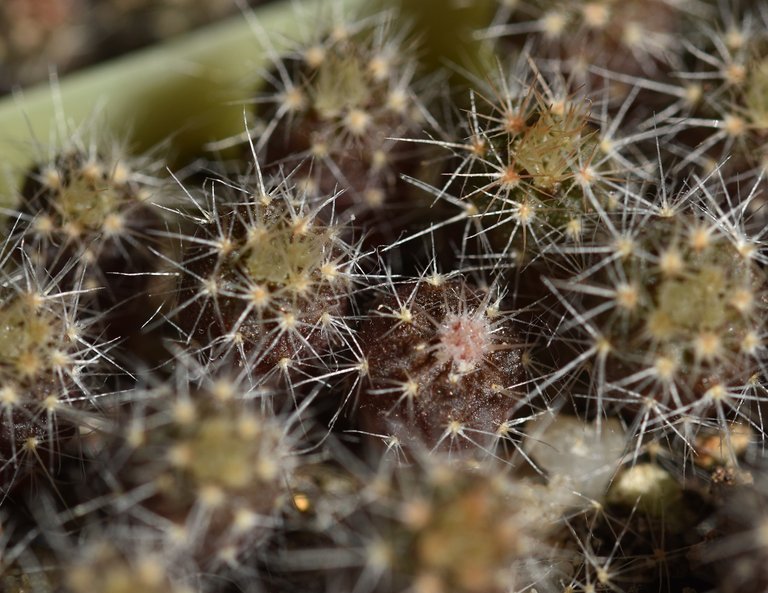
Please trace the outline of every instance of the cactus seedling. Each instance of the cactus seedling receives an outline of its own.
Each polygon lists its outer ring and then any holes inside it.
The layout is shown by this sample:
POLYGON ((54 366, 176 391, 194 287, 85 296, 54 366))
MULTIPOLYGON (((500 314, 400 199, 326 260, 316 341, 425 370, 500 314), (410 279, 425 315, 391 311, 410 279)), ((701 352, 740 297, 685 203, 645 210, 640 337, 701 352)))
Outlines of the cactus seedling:
POLYGON ((681 79, 700 86, 700 96, 691 118, 680 118, 681 131, 674 138, 681 145, 674 151, 682 156, 678 165, 680 169, 694 164, 709 173, 717 164, 728 178, 735 173, 742 177, 751 170, 764 171, 768 152, 768 106, 765 100, 765 92, 768 87, 768 73, 766 48, 768 13, 734 3, 724 3, 717 19, 697 21, 703 32, 700 38, 685 43, 689 54, 686 60, 690 66, 688 70, 679 74, 681 79))
MULTIPOLYGON (((689 13, 693 11, 692 3, 666 0, 654 0, 649 4, 633 1, 620 4, 612 0, 587 0, 575 2, 540 0, 522 5, 502 0, 493 24, 483 32, 483 36, 500 39, 503 45, 511 41, 536 39, 536 56, 557 60, 559 69, 573 78, 576 84, 595 88, 599 73, 608 74, 617 73, 628 78, 652 78, 657 81, 668 78, 672 70, 679 66, 682 52, 679 33, 688 29, 689 13)), ((614 80, 609 80, 613 97, 619 100, 626 91, 626 87, 614 80)))
POLYGON ((546 243, 558 236, 574 242, 581 238, 584 217, 590 215, 597 207, 608 208, 615 198, 616 178, 624 167, 620 163, 617 145, 602 141, 600 130, 592 121, 589 102, 564 90, 561 84, 550 83, 527 62, 520 61, 509 75, 502 73, 497 77, 498 82, 481 91, 485 97, 481 103, 473 94, 466 139, 459 142, 434 142, 453 151, 458 163, 447 173, 448 180, 438 195, 457 195, 481 227, 477 234, 481 236, 495 261, 506 259, 514 263, 529 262, 536 258, 546 243))
POLYGON ((341 226, 321 220, 327 209, 333 210, 335 195, 322 201, 312 200, 292 186, 290 180, 284 179, 273 187, 257 184, 256 191, 234 190, 228 201, 217 195, 207 195, 208 205, 198 204, 203 216, 198 237, 184 237, 188 245, 179 269, 179 304, 172 316, 186 333, 186 342, 210 350, 215 357, 233 354, 256 375, 290 371, 303 365, 323 367, 325 357, 332 350, 348 343, 350 332, 346 319, 350 311, 350 298, 361 253, 341 238, 341 226))
POLYGON ((251 557, 278 524, 280 507, 289 500, 286 484, 300 460, 293 450, 293 420, 270 413, 260 389, 249 388, 246 372, 239 377, 213 376, 207 372, 200 378, 187 377, 187 370, 180 370, 175 391, 165 386, 131 394, 135 405, 123 418, 124 430, 109 442, 105 459, 123 459, 118 474, 108 460, 102 470, 111 482, 117 481, 127 488, 144 488, 149 494, 137 516, 149 513, 162 520, 168 545, 184 550, 201 566, 210 568, 223 565, 237 566, 245 557, 251 557))
POLYGON ((381 574, 380 587, 370 587, 376 591, 454 591, 458 593, 489 593, 524 590, 528 587, 540 586, 547 590, 549 578, 555 581, 556 568, 547 539, 558 526, 546 516, 547 502, 538 498, 534 490, 506 475, 501 467, 470 468, 457 461, 436 456, 423 461, 421 466, 384 469, 371 484, 371 501, 363 510, 370 516, 365 545, 367 576, 381 574))
POLYGON ((147 296, 151 273, 157 271, 160 260, 149 247, 149 234, 160 229, 163 223, 160 211, 151 204, 162 183, 157 176, 158 164, 146 158, 130 157, 120 144, 86 138, 86 131, 81 130, 61 146, 53 147, 54 156, 38 163, 27 175, 20 193, 20 202, 6 221, 6 228, 12 239, 23 244, 23 249, 15 251, 14 255, 26 254, 55 276, 66 267, 68 273, 60 278, 61 289, 85 288, 99 290, 82 295, 87 302, 95 297, 95 306, 110 315, 106 322, 113 337, 126 337, 145 321, 146 310, 152 308, 147 296))
POLYGON ((27 474, 42 462, 42 455, 54 455, 60 453, 60 440, 75 436, 79 425, 94 411, 96 394, 102 380, 97 377, 109 367, 106 345, 99 342, 95 335, 100 317, 84 315, 78 303, 82 293, 75 290, 61 291, 56 282, 66 270, 56 278, 47 278, 47 273, 26 261, 26 265, 11 274, 5 273, 0 284, 0 408, 2 415, 0 427, 0 472, 3 476, 2 488, 8 488, 15 478, 27 474))
POLYGON ((413 190, 400 179, 403 174, 416 175, 428 151, 426 145, 401 141, 420 136, 428 118, 423 98, 412 82, 418 68, 416 44, 405 31, 395 29, 402 24, 395 14, 387 12, 353 23, 338 24, 313 41, 300 42, 283 56, 275 58, 270 76, 271 86, 257 101, 268 104, 258 115, 264 123, 265 131, 258 139, 257 149, 264 147, 269 160, 299 169, 298 176, 306 179, 306 185, 321 195, 332 193, 340 187, 346 188, 335 206, 342 220, 355 219, 358 225, 364 223, 387 237, 393 237, 398 230, 391 213, 413 217, 413 190))
POLYGON ((332 532, 311 533, 305 525, 307 544, 318 546, 327 535, 333 540, 333 549, 289 548, 277 553, 277 563, 318 573, 327 586, 337 590, 390 593, 449 591, 459 593, 496 593, 527 590, 554 591, 558 580, 564 576, 558 560, 567 560, 568 554, 552 545, 560 523, 548 514, 549 501, 544 490, 516 479, 509 473, 509 467, 493 463, 476 465, 441 454, 417 455, 413 465, 382 462, 374 474, 367 470, 362 491, 349 496, 347 515, 338 519, 342 527, 332 532), (320 552, 321 564, 302 567, 292 560, 294 555, 309 559, 318 558, 312 552, 320 552))
POLYGON ((497 430, 526 400, 517 388, 523 383, 522 347, 519 330, 513 314, 502 310, 503 299, 492 291, 484 292, 462 277, 448 278, 435 275, 392 287, 380 296, 360 326, 357 337, 366 364, 368 385, 364 387, 359 402, 359 412, 365 425, 373 432, 393 435, 405 444, 433 447, 464 448, 473 443, 488 445, 497 430))
POLYGON ((756 379, 764 367, 766 283, 763 247, 760 239, 745 228, 741 216, 749 200, 727 211, 718 205, 717 192, 700 181, 674 201, 649 208, 641 204, 623 203, 621 217, 603 216, 603 231, 595 234, 595 242, 568 250, 584 256, 571 279, 546 281, 569 312, 569 321, 563 325, 564 333, 588 346, 557 374, 575 376, 578 369, 586 370, 591 385, 588 397, 595 397, 596 412, 601 415, 613 407, 644 410, 635 428, 669 425, 674 419, 696 427, 714 415, 726 430, 725 415, 740 415, 748 422, 760 422, 750 402, 756 398, 756 379))

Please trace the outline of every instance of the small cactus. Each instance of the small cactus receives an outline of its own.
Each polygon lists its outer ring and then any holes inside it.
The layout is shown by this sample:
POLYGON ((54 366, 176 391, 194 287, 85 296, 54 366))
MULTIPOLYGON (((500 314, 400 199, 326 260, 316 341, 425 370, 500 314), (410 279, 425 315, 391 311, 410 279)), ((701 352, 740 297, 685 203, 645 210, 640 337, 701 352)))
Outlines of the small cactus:
POLYGON ((735 414, 751 421, 758 413, 750 403, 755 398, 754 383, 764 364, 764 311, 766 283, 762 242, 745 227, 741 219, 742 205, 726 211, 718 205, 713 190, 699 183, 674 200, 647 210, 643 204, 624 203, 621 217, 603 213, 605 231, 593 233, 593 242, 570 249, 569 253, 584 254, 570 279, 546 281, 569 312, 569 320, 563 327, 568 339, 581 345, 572 361, 565 366, 570 376, 576 376, 578 368, 588 369, 588 396, 600 416, 613 408, 638 410, 645 419, 636 426, 660 427, 684 420, 695 427, 711 416, 724 420, 726 414, 735 414))
POLYGON ((27 256, 52 275, 68 270, 59 280, 62 289, 84 289, 81 300, 105 313, 105 325, 111 337, 126 337, 145 321, 145 310, 158 306, 145 295, 162 260, 154 253, 164 247, 149 236, 163 228, 164 221, 157 206, 164 183, 158 172, 161 163, 146 157, 132 157, 120 143, 89 137, 89 130, 81 130, 51 149, 52 156, 41 160, 27 173, 15 208, 4 222, 9 241, 21 244, 22 248, 11 252, 16 261, 27 256))
POLYGON ((434 143, 451 150, 455 158, 445 176, 449 179, 436 193, 438 197, 461 203, 468 218, 474 220, 479 228, 473 235, 480 237, 484 246, 479 253, 488 252, 487 258, 514 266, 522 266, 538 259, 539 252, 556 236, 571 241, 581 240, 585 218, 599 208, 610 208, 615 200, 618 187, 616 179, 627 177, 621 155, 621 145, 601 135, 600 122, 593 120, 589 101, 583 96, 571 94, 559 84, 551 83, 528 63, 520 61, 510 71, 496 76, 496 83, 480 89, 481 102, 473 97, 465 137, 434 143))
POLYGON ((286 487, 300 461, 293 448, 298 431, 291 419, 270 412, 266 392, 248 386, 247 375, 239 377, 215 376, 200 367, 201 378, 188 377, 189 370, 181 370, 190 362, 181 362, 176 389, 170 391, 165 385, 128 394, 134 405, 133 410, 122 410, 113 423, 120 427, 115 434, 105 434, 96 461, 105 460, 101 477, 107 486, 117 481, 128 491, 139 489, 147 493, 141 504, 143 511, 161 520, 167 545, 178 549, 202 567, 236 566, 255 552, 268 538, 279 523, 280 508, 290 500, 286 487), (113 465, 115 459, 122 459, 118 476, 113 465))
MULTIPOLYGON (((423 460, 413 467, 385 464, 370 478, 357 506, 342 522, 344 528, 336 539, 334 551, 325 558, 328 563, 345 562, 343 569, 324 576, 330 584, 349 590, 372 591, 455 591, 459 593, 489 593, 538 587, 547 592, 562 575, 560 563, 567 564, 568 553, 557 550, 552 544, 559 525, 547 515, 547 505, 538 489, 518 482, 501 467, 490 465, 475 468, 439 454, 423 460)), ((299 550, 283 550, 286 562, 299 550)))
POLYGON ((103 389, 103 375, 115 367, 108 357, 108 346, 99 341, 100 316, 84 314, 78 304, 83 292, 75 290, 62 291, 54 279, 47 277, 45 272, 28 262, 12 275, 6 275, 0 288, 0 408, 2 412, 0 423, 0 473, 2 477, 2 488, 7 489, 18 479, 36 471, 45 472, 48 464, 56 465, 63 441, 76 438, 80 427, 86 425, 98 408, 97 402, 103 389))
POLYGON ((348 325, 345 320, 351 311, 350 295, 361 255, 357 248, 343 239, 341 226, 322 221, 321 212, 333 208, 334 195, 322 202, 314 201, 293 187, 290 180, 284 180, 273 188, 237 191, 225 202, 218 196, 207 196, 208 206, 198 204, 204 217, 197 237, 184 237, 187 247, 178 269, 179 303, 172 315, 186 335, 185 342, 210 350, 216 357, 234 353, 240 362, 259 374, 289 372, 303 365, 323 366, 324 356, 350 339, 348 325))
POLYGON ((526 403, 526 396, 519 387, 524 381, 521 335, 513 313, 504 311, 502 297, 491 290, 484 293, 470 282, 460 277, 448 278, 435 275, 392 287, 375 301, 356 334, 367 368, 367 384, 363 387, 358 410, 365 424, 372 432, 392 435, 404 444, 429 447, 462 448, 472 445, 487 445, 494 439, 497 429, 526 403))
POLYGON ((261 89, 257 102, 267 104, 256 113, 265 130, 255 139, 258 152, 263 148, 269 160, 297 170, 295 174, 309 190, 321 196, 345 188, 336 203, 336 214, 343 220, 352 219, 370 226, 379 239, 396 237, 400 229, 394 220, 402 219, 404 223, 415 215, 411 201, 418 196, 402 179, 403 175, 417 175, 429 153, 425 144, 414 144, 409 141, 422 136, 422 129, 430 123, 423 92, 413 81, 420 67, 416 58, 418 45, 411 35, 395 27, 403 24, 394 13, 386 12, 354 23, 344 22, 328 28, 320 27, 314 39, 298 41, 282 55, 275 57, 267 89, 261 89))

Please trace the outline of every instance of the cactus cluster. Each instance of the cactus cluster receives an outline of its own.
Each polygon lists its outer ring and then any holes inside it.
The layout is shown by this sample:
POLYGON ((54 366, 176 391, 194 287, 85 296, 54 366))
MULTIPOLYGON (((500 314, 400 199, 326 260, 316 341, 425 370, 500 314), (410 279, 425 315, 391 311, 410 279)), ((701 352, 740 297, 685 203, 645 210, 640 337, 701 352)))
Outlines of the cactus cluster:
POLYGON ((419 17, 397 3, 352 14, 330 0, 328 12, 296 11, 294 36, 270 38, 248 14, 268 60, 262 72, 242 71, 253 86, 240 98, 247 109, 243 134, 217 137, 209 146, 232 149, 229 161, 203 154, 174 174, 163 146, 143 155, 102 132, 97 122, 77 128, 62 121, 49 146, 38 143, 31 166, 3 202, 0 265, 0 587, 12 593, 157 592, 542 593, 761 591, 768 587, 765 439, 768 287, 764 210, 768 156, 768 5, 761 1, 488 1, 482 27, 450 20, 467 8, 446 3, 441 25, 471 59, 435 68, 419 17))

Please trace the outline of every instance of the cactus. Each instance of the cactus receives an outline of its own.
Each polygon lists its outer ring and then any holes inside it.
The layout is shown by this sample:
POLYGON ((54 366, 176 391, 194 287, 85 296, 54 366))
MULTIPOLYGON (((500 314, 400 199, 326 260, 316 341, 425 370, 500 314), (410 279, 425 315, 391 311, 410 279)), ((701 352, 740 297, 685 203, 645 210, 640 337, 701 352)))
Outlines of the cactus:
POLYGON ((236 364, 246 366, 256 379, 260 376, 281 378, 292 384, 292 377, 327 367, 336 350, 344 348, 352 339, 349 325, 354 287, 362 256, 358 245, 345 241, 343 227, 332 219, 336 196, 314 199, 295 187, 291 178, 281 179, 268 187, 259 175, 256 185, 232 191, 230 199, 223 199, 224 185, 195 203, 196 236, 180 236, 185 249, 180 262, 174 264, 178 272, 178 303, 169 315, 181 330, 183 343, 211 356, 235 358, 236 364))
MULTIPOLYGON (((420 459, 410 467, 385 462, 366 478, 367 485, 362 492, 362 498, 340 522, 343 527, 327 557, 328 563, 350 563, 336 574, 327 574, 328 583, 349 590, 377 591, 444 590, 461 592, 519 590, 532 586, 547 587, 559 576, 549 563, 560 562, 567 567, 568 553, 554 547, 558 522, 549 516, 546 497, 540 488, 511 479, 504 468, 490 464, 475 468, 440 454, 420 459)), ((291 556, 303 552, 296 549, 281 549, 276 562, 290 564, 291 556)), ((309 532, 306 539, 318 546, 323 544, 323 534, 309 532)), ((299 522, 297 528, 310 529, 299 522)))
POLYGON ((594 400, 595 412, 602 417, 610 407, 635 409, 644 417, 637 429, 676 424, 684 417, 688 427, 706 424, 708 417, 719 418, 723 429, 727 410, 755 423, 760 423, 753 383, 762 366, 765 283, 760 240, 744 227, 742 202, 728 210, 719 205, 720 201, 737 202, 720 188, 700 183, 665 204, 646 209, 644 204, 624 203, 618 213, 602 213, 589 242, 568 250, 568 254, 578 254, 571 278, 545 280, 569 312, 563 338, 582 345, 565 368, 591 364, 587 397, 594 400), (578 300, 566 298, 578 294, 578 300))
POLYGON ((146 295, 161 261, 154 252, 165 249, 161 243, 150 236, 165 226, 160 205, 165 181, 160 172, 162 161, 152 160, 151 156, 134 156, 117 141, 98 137, 96 120, 83 129, 71 130, 67 127, 61 131, 63 137, 47 150, 47 157, 39 156, 34 165, 26 174, 16 205, 6 218, 4 226, 8 241, 22 246, 11 253, 17 264, 24 257, 31 259, 50 275, 57 276, 61 290, 81 290, 81 301, 104 314, 105 331, 113 338, 127 339, 145 320, 145 311, 155 305, 146 295))
POLYGON ((178 377, 174 393, 169 394, 165 385, 131 395, 135 409, 123 413, 126 417, 116 419, 123 428, 114 435, 105 435, 106 443, 98 458, 106 460, 103 472, 112 474, 125 490, 146 489, 147 497, 141 503, 142 512, 155 516, 165 524, 164 535, 167 545, 180 548, 202 568, 215 570, 222 566, 236 566, 253 553, 279 522, 279 510, 288 500, 286 486, 300 460, 293 450, 295 437, 291 419, 266 411, 261 392, 250 391, 243 379, 216 376, 209 370, 199 379, 178 377), (117 473, 109 461, 118 457, 123 458, 123 465, 117 473))
MULTIPOLYGON (((441 3, 440 14, 388 0, 364 8, 354 0, 308 1, 244 12, 231 22, 60 83, 20 98, 33 139, 2 153, 0 293, 0 587, 15 592, 145 591, 418 593, 723 591, 764 589, 766 354, 766 37, 767 3, 636 1, 441 3), (94 108, 105 84, 115 89, 98 117, 94 108), (455 63, 440 62, 446 39, 455 63), (54 131, 47 130, 45 108, 52 106, 54 131)), ((19 121, 0 103, 0 129, 20 140, 19 121)), ((20 65, 16 44, 23 28, 0 46, 20 65)), ((45 13, 63 28, 79 3, 67 2, 67 14, 45 13)), ((153 32, 173 28, 165 2, 153 32)), ((14 1, 0 12, 22 14, 14 1)), ((109 2, 93 19, 119 6, 109 2)))
POLYGON ((524 381, 521 357, 522 344, 512 314, 502 310, 502 300, 491 291, 484 294, 470 283, 461 278, 443 278, 438 275, 392 287, 372 304, 368 319, 360 326, 357 336, 367 368, 366 384, 357 402, 363 425, 372 432, 389 434, 403 444, 428 447, 459 448, 471 445, 488 446, 499 429, 515 410, 524 406, 525 397, 514 390, 524 381))
MULTIPOLYGON (((7 491, 18 481, 47 471, 59 463, 64 441, 76 439, 80 428, 87 425, 98 413, 100 397, 105 388, 103 376, 115 368, 109 356, 109 345, 100 340, 101 317, 81 308, 80 303, 84 290, 62 290, 57 282, 68 271, 65 267, 57 277, 50 278, 45 269, 32 263, 25 255, 24 260, 17 270, 5 272, 0 290, 0 391, 2 395, 2 423, 0 445, 2 460, 2 488, 7 491)), ((5 256, 6 262, 17 250, 18 246, 5 256)))

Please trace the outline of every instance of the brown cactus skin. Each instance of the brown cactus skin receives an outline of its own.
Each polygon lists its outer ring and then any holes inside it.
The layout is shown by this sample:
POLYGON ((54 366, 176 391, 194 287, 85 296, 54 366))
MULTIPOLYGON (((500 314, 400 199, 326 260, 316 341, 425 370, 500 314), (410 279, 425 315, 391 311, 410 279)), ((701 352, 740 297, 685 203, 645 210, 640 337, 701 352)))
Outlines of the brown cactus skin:
POLYGON ((488 296, 460 278, 432 285, 426 281, 396 287, 393 293, 381 297, 360 327, 358 337, 367 363, 369 383, 359 399, 359 412, 362 424, 372 433, 392 435, 405 445, 442 446, 465 448, 473 443, 486 444, 492 441, 496 430, 520 407, 522 397, 514 390, 524 377, 521 340, 513 318, 490 305, 488 296))

